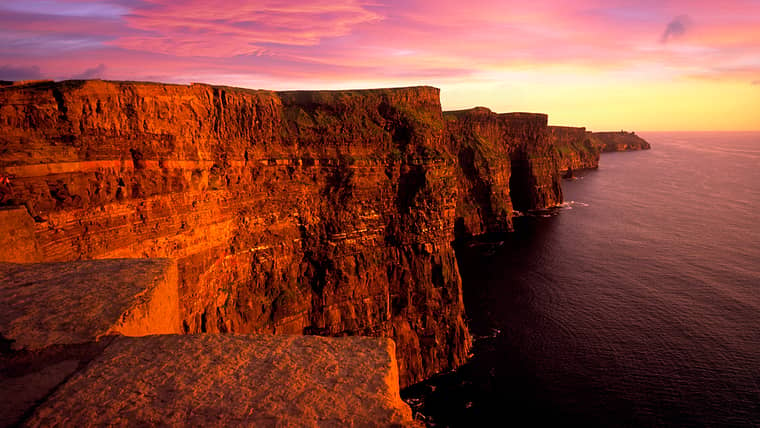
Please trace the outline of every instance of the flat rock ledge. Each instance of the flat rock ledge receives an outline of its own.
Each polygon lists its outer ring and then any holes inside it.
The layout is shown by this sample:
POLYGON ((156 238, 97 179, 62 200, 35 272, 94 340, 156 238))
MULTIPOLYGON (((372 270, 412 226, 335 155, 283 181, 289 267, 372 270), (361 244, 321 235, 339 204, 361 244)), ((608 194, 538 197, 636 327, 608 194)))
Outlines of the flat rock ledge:
POLYGON ((118 337, 83 370, 72 376, 49 397, 24 423, 28 426, 164 426, 388 426, 413 424, 410 408, 400 398, 395 346, 391 339, 358 337, 330 338, 306 336, 166 335, 137 338, 118 337))
POLYGON ((0 262, 0 335, 6 341, 10 341, 12 350, 38 350, 54 345, 65 345, 94 342, 104 335, 119 334, 129 336, 180 333, 179 304, 177 285, 177 269, 175 263, 167 259, 111 259, 55 263, 13 264, 0 262))

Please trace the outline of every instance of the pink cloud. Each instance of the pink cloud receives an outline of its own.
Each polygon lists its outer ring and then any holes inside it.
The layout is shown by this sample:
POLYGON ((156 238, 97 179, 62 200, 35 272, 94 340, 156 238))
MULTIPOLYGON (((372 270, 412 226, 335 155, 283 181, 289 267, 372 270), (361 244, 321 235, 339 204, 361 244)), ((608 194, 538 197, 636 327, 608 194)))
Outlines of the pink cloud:
POLYGON ((417 81, 455 79, 500 70, 584 67, 595 70, 625 70, 646 65, 656 79, 658 69, 671 74, 741 78, 760 71, 759 59, 751 54, 760 51, 760 3, 752 0, 727 0, 722 2, 601 0, 557 1, 472 0, 464 5, 460 0, 313 0, 220 1, 204 0, 95 0, 29 1, 11 7, 0 5, 0 63, 12 67, 39 67, 40 73, 57 78, 85 75, 87 70, 103 63, 99 76, 128 79, 223 80, 229 76, 249 76, 262 82, 281 81, 294 87, 305 80, 400 80, 417 81), (677 17, 688 15, 690 24, 665 44, 659 42, 677 17))
POLYGON ((117 39, 113 44, 125 48, 181 56, 199 56, 220 57, 266 53, 268 45, 315 46, 324 38, 342 36, 350 33, 356 26, 378 21, 381 17, 365 8, 358 0, 329 1, 321 0, 301 3, 284 0, 252 1, 238 0, 215 2, 196 0, 181 2, 166 0, 149 0, 132 10, 125 18, 129 27, 135 30, 135 34, 117 39))

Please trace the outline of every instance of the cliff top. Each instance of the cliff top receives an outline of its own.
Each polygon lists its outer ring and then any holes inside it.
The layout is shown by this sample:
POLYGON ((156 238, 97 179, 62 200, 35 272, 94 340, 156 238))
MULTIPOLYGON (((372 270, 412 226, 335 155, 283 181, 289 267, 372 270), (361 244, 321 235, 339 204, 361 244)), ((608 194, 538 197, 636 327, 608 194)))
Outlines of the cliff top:
POLYGON ((401 87, 361 89, 313 90, 298 90, 278 91, 209 84, 200 82, 195 82, 188 84, 154 82, 148 81, 128 81, 92 79, 90 80, 66 80, 60 81, 46 80, 0 81, 0 90, 13 90, 57 87, 62 89, 67 88, 79 88, 89 85, 107 84, 121 86, 164 87, 183 88, 204 87, 221 89, 233 91, 255 93, 276 93, 285 95, 308 94, 335 94, 378 95, 392 93, 421 92, 428 92, 436 95, 440 95, 440 89, 432 86, 425 85, 401 87))
POLYGON ((455 110, 444 111, 442 114, 452 116, 477 115, 492 115, 496 114, 491 109, 481 106, 471 108, 467 109, 455 110))
POLYGON ((553 125, 549 125, 550 130, 554 129, 562 131, 573 131, 586 132, 586 128, 584 127, 564 126, 553 125))
POLYGON ((457 117, 470 115, 483 115, 485 116, 494 115, 498 117, 509 118, 514 118, 539 119, 548 118, 548 115, 543 113, 521 112, 515 112, 497 113, 486 107, 480 106, 469 108, 469 109, 454 110, 444 111, 442 114, 452 116, 458 116, 457 117))
POLYGON ((34 413, 26 423, 33 426, 154 425, 185 426, 381 426, 413 424, 410 408, 400 398, 394 342, 387 338, 292 336, 171 335, 137 338, 118 338, 88 365, 65 381, 34 413))
POLYGON ((627 131, 621 130, 619 131, 593 131, 593 133, 597 135, 608 136, 636 136, 636 133, 632 131, 627 131))

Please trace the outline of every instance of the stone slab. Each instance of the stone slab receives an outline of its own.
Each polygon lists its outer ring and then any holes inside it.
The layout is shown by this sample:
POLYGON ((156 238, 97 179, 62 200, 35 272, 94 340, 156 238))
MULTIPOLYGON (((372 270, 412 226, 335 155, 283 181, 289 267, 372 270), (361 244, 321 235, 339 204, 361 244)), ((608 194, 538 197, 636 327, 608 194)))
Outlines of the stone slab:
POLYGON ((11 349, 43 349, 50 346, 93 342, 106 335, 119 334, 130 336, 157 334, 180 333, 180 322, 177 283, 177 271, 175 263, 166 259, 112 259, 59 263, 18 264, 0 263, 0 336, 11 343, 11 349))
POLYGON ((169 335, 136 338, 118 337, 83 370, 78 372, 55 391, 25 422, 27 426, 371 426, 414 425, 409 407, 399 397, 399 381, 394 342, 390 339, 356 337, 328 338, 312 336, 169 335))

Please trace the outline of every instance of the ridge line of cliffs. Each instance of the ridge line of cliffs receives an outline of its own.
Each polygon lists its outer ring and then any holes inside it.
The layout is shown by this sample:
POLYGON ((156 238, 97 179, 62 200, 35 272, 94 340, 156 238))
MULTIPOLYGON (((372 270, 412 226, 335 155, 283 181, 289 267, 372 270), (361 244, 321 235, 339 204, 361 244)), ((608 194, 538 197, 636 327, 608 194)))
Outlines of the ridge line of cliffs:
POLYGON ((559 156, 559 167, 561 171, 568 171, 598 168, 601 153, 643 150, 651 149, 650 144, 633 132, 591 132, 582 127, 549 126, 549 138, 556 148, 559 156))
POLYGON ((393 338, 402 387, 465 363, 470 346, 459 274, 452 241, 473 235, 511 230, 513 212, 548 208, 563 201, 559 172, 565 166, 596 165, 601 140, 610 148, 634 148, 628 137, 590 134, 582 128, 548 127, 546 115, 525 113, 498 114, 484 108, 443 113, 438 88, 426 87, 369 90, 273 92, 196 84, 186 85, 99 81, 38 82, 0 87, 0 229, 4 263, 59 262, 130 257, 171 259, 177 266, 179 333, 282 333, 333 336, 358 335, 393 338))

